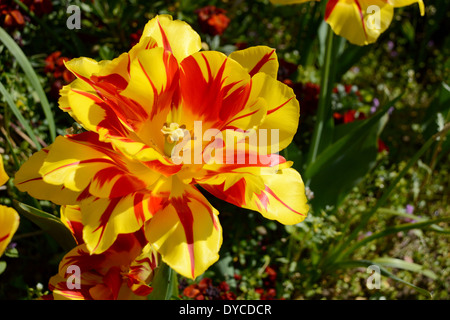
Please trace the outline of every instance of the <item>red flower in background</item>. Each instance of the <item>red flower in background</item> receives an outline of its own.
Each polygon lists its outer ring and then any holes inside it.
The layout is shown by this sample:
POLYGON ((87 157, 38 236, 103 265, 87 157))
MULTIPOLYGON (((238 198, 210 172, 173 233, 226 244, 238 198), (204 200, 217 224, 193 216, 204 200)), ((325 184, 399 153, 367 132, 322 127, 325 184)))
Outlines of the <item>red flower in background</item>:
MULTIPOLYGON (((355 110, 349 110, 342 114, 337 112, 336 111, 333 115, 336 124, 344 124, 352 122, 356 120, 361 120, 366 119, 366 115, 362 112, 359 112, 355 110)), ((385 143, 380 139, 378 139, 377 144, 378 148, 378 152, 382 152, 385 151, 389 152, 389 149, 385 143)))
POLYGON ((231 20, 226 16, 226 10, 210 5, 211 6, 206 6, 195 11, 198 17, 198 21, 203 32, 209 34, 213 36, 218 35, 222 35, 227 28, 231 20))
POLYGON ((384 151, 389 152, 389 149, 387 145, 380 139, 379 138, 377 143, 378 145, 378 152, 382 152, 384 151))
POLYGON ((50 0, 21 0, 21 2, 25 4, 28 8, 38 16, 41 16, 45 14, 49 14, 53 9, 52 1, 50 0))
POLYGON ((363 112, 359 112, 355 110, 349 110, 344 113, 335 112, 333 115, 336 124, 345 123, 343 124, 352 122, 356 120, 361 120, 366 118, 365 114, 363 112))
POLYGON ((69 60, 69 58, 62 56, 60 51, 57 51, 50 54, 45 60, 45 67, 44 71, 47 73, 51 73, 51 77, 53 81, 51 88, 51 92, 50 93, 52 97, 57 98, 59 97, 59 92, 63 86, 71 82, 75 79, 75 76, 65 67, 64 62, 69 60))
POLYGON ((138 44, 143 32, 143 30, 138 30, 130 35, 130 41, 131 47, 133 47, 137 44, 138 44))
POLYGON ((265 270, 265 277, 263 281, 263 288, 258 288, 254 290, 259 294, 260 294, 260 299, 263 300, 272 300, 276 299, 276 297, 277 293, 275 288, 276 286, 277 272, 272 267, 268 266, 265 270))
POLYGON ((223 280, 219 285, 215 286, 210 278, 204 278, 197 284, 192 284, 188 286, 182 283, 180 285, 180 289, 185 297, 196 300, 236 300, 236 294, 230 291, 230 286, 223 280))

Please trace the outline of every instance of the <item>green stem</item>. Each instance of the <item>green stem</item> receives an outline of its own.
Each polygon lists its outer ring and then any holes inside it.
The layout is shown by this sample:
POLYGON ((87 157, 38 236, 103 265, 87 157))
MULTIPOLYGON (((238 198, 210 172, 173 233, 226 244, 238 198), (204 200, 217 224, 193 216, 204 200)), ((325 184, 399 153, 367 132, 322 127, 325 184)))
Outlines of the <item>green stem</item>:
MULTIPOLYGON (((327 34, 325 52, 320 84, 320 89, 318 107, 316 122, 313 134, 312 141, 306 164, 309 166, 315 161, 319 153, 321 142, 329 115, 329 110, 332 88, 334 83, 333 70, 332 70, 335 51, 333 48, 334 34, 330 27, 327 25, 327 34)), ((308 180, 307 184, 309 184, 308 180)))
POLYGON ((178 296, 177 274, 172 268, 162 261, 161 261, 156 271, 152 284, 153 291, 148 297, 149 300, 169 300, 173 298, 178 296))

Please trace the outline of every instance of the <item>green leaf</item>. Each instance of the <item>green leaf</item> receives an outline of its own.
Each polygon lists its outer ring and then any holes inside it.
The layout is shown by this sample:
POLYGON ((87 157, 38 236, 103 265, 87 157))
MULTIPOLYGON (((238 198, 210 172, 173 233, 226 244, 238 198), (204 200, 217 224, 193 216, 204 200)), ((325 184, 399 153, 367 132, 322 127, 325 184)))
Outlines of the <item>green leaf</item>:
POLYGON ((75 239, 72 234, 70 230, 65 226, 59 218, 55 216, 38 209, 25 204, 14 200, 14 206, 20 214, 24 216, 38 226, 44 231, 54 238, 59 245, 65 250, 70 250, 77 245, 75 239))
MULTIPOLYGON (((399 211, 385 208, 382 208, 378 209, 379 214, 380 213, 390 214, 393 215, 410 219, 414 220, 418 222, 422 222, 429 221, 429 219, 425 218, 415 215, 399 211)), ((433 231, 441 233, 450 234, 450 230, 446 229, 443 228, 436 224, 431 224, 428 228, 433 231)))
POLYGON ((148 297, 149 300, 169 300, 178 297, 177 276, 176 272, 172 269, 165 263, 161 261, 161 262, 156 271, 155 276, 151 284, 153 289, 152 293, 148 297))
POLYGON ((433 271, 426 269, 421 265, 414 263, 405 261, 400 259, 388 257, 384 257, 371 260, 376 264, 381 266, 399 269, 405 270, 422 274, 428 277, 433 280, 437 280, 438 277, 433 271))
POLYGON ((378 151, 377 142, 380 133, 384 127, 387 121, 387 110, 400 98, 399 96, 381 109, 379 113, 368 119, 364 120, 359 120, 357 124, 352 124, 349 131, 342 135, 340 130, 336 131, 341 137, 322 152, 312 164, 305 171, 304 176, 315 196, 311 201, 312 206, 319 210, 328 206, 337 206, 345 197, 352 188, 359 183, 370 170, 374 167, 378 151))
POLYGON ((438 115, 440 115, 443 119, 448 121, 450 114, 450 86, 444 83, 442 83, 438 90, 434 99, 430 105, 426 110, 424 117, 422 121, 422 130, 425 138, 429 138, 434 134, 439 131, 438 120, 438 115))
POLYGON ((381 275, 386 276, 394 280, 404 284, 414 289, 420 293, 428 296, 432 297, 432 294, 428 291, 413 284, 398 277, 389 271, 383 266, 375 263, 374 261, 364 260, 351 260, 349 261, 343 261, 335 265, 335 269, 353 268, 362 267, 368 267, 373 265, 377 265, 380 269, 381 275))
POLYGON ((0 27, 0 40, 8 49, 15 58, 22 68, 25 73, 38 96, 40 100, 44 113, 48 123, 50 134, 52 141, 56 138, 56 129, 53 114, 46 95, 43 89, 38 77, 30 63, 20 47, 16 43, 3 28, 0 27))
POLYGON ((344 256, 348 256, 350 254, 358 248, 367 243, 380 238, 385 237, 391 234, 395 234, 399 232, 402 232, 414 229, 419 229, 442 222, 450 221, 450 217, 443 217, 436 219, 430 220, 413 223, 402 224, 397 226, 389 227, 383 230, 361 240, 345 250, 344 256))
POLYGON ((11 110, 17 118, 25 130, 28 135, 35 145, 36 149, 39 150, 41 149, 41 146, 34 132, 27 121, 25 119, 18 108, 17 107, 12 97, 1 82, 0 83, 0 92, 4 98, 7 104, 11 110))

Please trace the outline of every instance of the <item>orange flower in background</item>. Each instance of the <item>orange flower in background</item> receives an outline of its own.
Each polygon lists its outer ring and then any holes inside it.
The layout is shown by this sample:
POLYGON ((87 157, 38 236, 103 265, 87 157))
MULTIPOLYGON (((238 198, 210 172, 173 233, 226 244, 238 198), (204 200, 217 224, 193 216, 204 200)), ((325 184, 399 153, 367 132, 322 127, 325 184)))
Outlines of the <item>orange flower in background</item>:
MULTIPOLYGON (((326 5, 325 20, 330 26, 336 34, 345 38, 351 43, 362 46, 375 42, 382 33, 386 31, 392 21, 394 13, 394 8, 407 6, 415 3, 419 4, 421 15, 423 16, 425 12, 423 0, 329 0, 326 5)), ((308 2, 314 0, 269 0, 275 4, 295 4, 308 2)))
POLYGON ((100 255, 108 251, 120 235, 131 234, 143 229, 146 239, 168 265, 184 276, 195 279, 219 258, 219 250, 222 243, 222 229, 216 211, 200 191, 200 187, 215 196, 238 206, 260 212, 265 217, 286 224, 295 224, 304 220, 309 209, 301 176, 278 152, 290 144, 297 130, 299 115, 299 104, 292 89, 276 80, 278 65, 275 50, 261 46, 235 52, 228 56, 215 51, 199 52, 201 45, 200 36, 186 23, 161 14, 145 26, 140 42, 128 52, 111 61, 97 61, 86 58, 77 58, 66 63, 67 68, 78 78, 61 90, 60 108, 68 113, 89 131, 57 138, 53 144, 33 155, 16 174, 15 186, 39 199, 46 199, 62 205, 78 205, 81 213, 82 237, 88 253, 100 255), (265 144, 252 145, 245 135, 250 131, 260 135, 269 132, 265 144), (236 135, 229 138, 230 131, 236 135))
MULTIPOLYGON (((18 213, 12 208, 6 206, 0 205, 0 257, 2 256, 19 226, 20 220, 18 213)), ((7 174, 4 169, 2 157, 0 155, 0 185, 4 184, 9 180, 9 176, 7 174)))
POLYGON ((52 85, 51 86, 51 95, 56 98, 60 97, 59 96, 59 92, 63 86, 73 81, 76 77, 65 67, 64 63, 70 60, 68 57, 61 56, 62 53, 60 51, 56 51, 49 55, 45 60, 45 65, 44 72, 51 74, 52 85))
POLYGON ((1 0, 0 3, 0 26, 8 28, 17 27, 22 27, 25 23, 24 17, 19 9, 19 7, 14 1, 10 0, 5 1, 1 0))
MULTIPOLYGON (((149 285, 154 275, 154 271, 158 264, 157 253, 145 239, 144 232, 140 231, 130 234, 119 235, 113 245, 107 250, 101 254, 91 254, 83 242, 78 242, 78 246, 67 253, 60 263, 58 274, 51 278, 49 284, 49 290, 53 293, 43 298, 49 300, 129 300, 144 299, 153 291, 149 285)), ((82 228, 80 207, 74 206, 62 206, 61 211, 62 221, 71 229, 77 241, 81 241, 79 232, 82 228)))
MULTIPOLYGON (((13 0, 0 0, 0 26, 8 28, 12 28, 16 27, 20 28, 24 26, 25 22, 29 18, 25 15, 22 12, 19 5, 13 0)), ((38 16, 41 16, 45 14, 49 14, 53 10, 53 6, 51 0, 21 0, 29 9, 32 12, 38 16)))
POLYGON ((203 32, 207 33, 213 36, 218 35, 222 35, 227 28, 231 20, 226 16, 226 10, 210 5, 196 10, 195 12, 198 17, 198 21, 203 32))

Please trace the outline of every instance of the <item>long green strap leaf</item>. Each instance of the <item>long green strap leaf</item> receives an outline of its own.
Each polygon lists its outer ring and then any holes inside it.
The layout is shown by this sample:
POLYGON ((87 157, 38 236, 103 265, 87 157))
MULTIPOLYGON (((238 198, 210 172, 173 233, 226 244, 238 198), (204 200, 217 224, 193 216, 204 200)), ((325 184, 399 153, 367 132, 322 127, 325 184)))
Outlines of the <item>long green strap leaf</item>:
POLYGON ((59 245, 65 250, 69 250, 73 248, 77 245, 75 239, 70 231, 63 223, 59 218, 55 216, 20 202, 14 200, 14 206, 18 212, 37 225, 44 231, 54 238, 59 245))
POLYGON ((39 98, 46 118, 48 123, 50 135, 53 142, 56 137, 56 130, 54 118, 52 113, 51 108, 46 95, 41 85, 38 77, 30 63, 20 47, 16 43, 11 37, 4 29, 0 27, 0 40, 8 49, 16 59, 19 64, 28 78, 30 82, 37 94, 39 98))
POLYGON ((422 274, 433 280, 438 280, 438 277, 432 270, 426 269, 421 265, 411 262, 400 259, 388 257, 383 257, 371 260, 376 264, 387 267, 405 270, 422 274))
POLYGON ((25 119, 18 108, 17 107, 12 97, 8 92, 2 83, 0 81, 0 92, 5 99, 6 102, 9 107, 24 128, 26 132, 35 145, 38 151, 42 148, 34 132, 27 121, 25 119))
POLYGON ((346 257, 357 249, 366 244, 372 241, 386 236, 391 234, 395 234, 399 232, 406 231, 414 229, 419 229, 423 228, 442 222, 446 222, 450 221, 450 217, 442 217, 442 218, 413 223, 402 224, 397 226, 389 227, 381 231, 371 235, 354 244, 354 245, 350 247, 342 254, 341 258, 346 257))
POLYGON ((335 269, 353 268, 362 267, 368 267, 374 265, 379 266, 381 275, 386 276, 390 278, 406 285, 414 289, 422 294, 432 297, 431 293, 428 291, 415 285, 400 278, 395 275, 387 270, 384 266, 378 264, 374 261, 366 260, 352 260, 348 261, 343 261, 335 265, 335 269))

